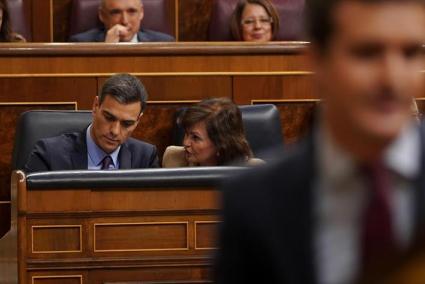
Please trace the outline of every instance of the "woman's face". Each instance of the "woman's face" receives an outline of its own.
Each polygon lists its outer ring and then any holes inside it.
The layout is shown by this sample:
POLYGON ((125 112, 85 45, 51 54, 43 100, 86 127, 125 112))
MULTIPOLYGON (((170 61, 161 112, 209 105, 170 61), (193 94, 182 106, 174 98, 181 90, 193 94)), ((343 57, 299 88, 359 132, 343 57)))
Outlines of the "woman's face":
POLYGON ((272 18, 267 13, 263 6, 256 4, 247 4, 244 9, 242 13, 241 21, 242 39, 245 41, 251 41, 262 42, 271 41, 272 37, 272 18))
POLYGON ((189 129, 187 129, 184 138, 183 144, 185 148, 185 155, 188 162, 192 164, 198 164, 201 166, 217 166, 217 151, 215 146, 209 137, 206 129, 205 122, 202 121, 194 125, 189 129))

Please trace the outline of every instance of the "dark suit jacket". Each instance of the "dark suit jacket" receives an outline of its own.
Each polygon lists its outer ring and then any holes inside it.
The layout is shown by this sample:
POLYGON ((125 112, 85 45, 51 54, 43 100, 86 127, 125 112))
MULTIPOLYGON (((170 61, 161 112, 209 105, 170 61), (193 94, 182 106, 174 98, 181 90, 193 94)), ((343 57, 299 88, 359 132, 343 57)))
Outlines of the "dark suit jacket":
MULTIPOLYGON (((313 139, 311 137, 291 153, 283 154, 281 160, 262 168, 256 168, 254 172, 244 175, 223 187, 223 220, 219 242, 220 249, 217 254, 215 275, 217 283, 223 284, 250 283, 287 283, 302 284, 317 283, 315 261, 313 228, 314 224, 314 199, 313 188, 317 173, 315 168, 313 139)), ((425 225, 425 183, 423 174, 416 182, 416 209, 415 220, 416 224, 414 244, 423 239, 423 229, 425 225)), ((424 162, 421 167, 425 169, 424 162)), ((425 142, 422 136, 422 144, 425 142)))
MULTIPOLYGON (((85 129, 83 132, 69 133, 54 137, 42 139, 37 142, 26 164, 24 169, 26 173, 42 171, 71 170, 80 170, 87 169, 88 162, 87 157, 86 133, 85 129)), ((122 144, 118 157, 119 161, 120 169, 145 168, 154 168, 159 167, 158 157, 156 147, 150 144, 132 138, 128 138, 126 142, 122 144)))
MULTIPOLYGON (((71 36, 69 40, 71 42, 104 42, 106 35, 106 30, 103 28, 96 28, 88 31, 71 36)), ((176 41, 173 37, 167 34, 146 29, 141 29, 137 34, 139 42, 167 42, 176 41)))

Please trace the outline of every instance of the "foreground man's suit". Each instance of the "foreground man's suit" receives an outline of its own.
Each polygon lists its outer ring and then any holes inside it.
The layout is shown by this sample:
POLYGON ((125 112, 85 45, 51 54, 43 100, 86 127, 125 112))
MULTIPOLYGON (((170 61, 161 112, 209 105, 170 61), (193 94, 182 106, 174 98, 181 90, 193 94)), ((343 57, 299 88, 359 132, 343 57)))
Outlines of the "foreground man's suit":
MULTIPOLYGON (((255 169, 255 173, 249 173, 226 185, 223 189, 224 200, 223 219, 219 243, 220 249, 217 256, 217 264, 215 274, 217 284, 252 283, 284 284, 313 283, 318 283, 316 251, 314 245, 316 217, 315 206, 315 182, 317 175, 315 156, 317 151, 313 145, 313 139, 309 139, 303 142, 292 152, 285 154, 277 163, 261 168, 255 169)), ((410 249, 414 252, 414 248, 424 240, 425 212, 425 130, 421 128, 421 174, 414 184, 414 211, 413 218, 414 226, 410 243, 410 249)), ((405 253, 410 253, 408 248, 405 253)))

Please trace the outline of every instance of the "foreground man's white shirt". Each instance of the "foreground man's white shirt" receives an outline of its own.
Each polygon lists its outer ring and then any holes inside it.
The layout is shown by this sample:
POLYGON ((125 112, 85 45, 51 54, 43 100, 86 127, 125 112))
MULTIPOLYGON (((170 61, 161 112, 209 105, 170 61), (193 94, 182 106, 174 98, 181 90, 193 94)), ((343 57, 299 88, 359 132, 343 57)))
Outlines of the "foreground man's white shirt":
MULTIPOLYGON (((362 224, 362 215, 366 201, 366 187, 365 182, 354 160, 334 143, 326 130, 322 127, 315 134, 317 149, 316 159, 318 168, 318 176, 315 185, 315 208, 313 213, 316 217, 314 234, 315 264, 317 268, 318 279, 320 284, 336 284, 353 283, 358 275, 360 267, 361 250, 360 235, 362 224)), ((409 244, 413 231, 414 218, 412 209, 414 205, 413 186, 413 180, 418 176, 421 165, 421 144, 419 131, 413 123, 404 129, 398 138, 388 148, 383 158, 387 167, 391 170, 393 185, 390 198, 393 221, 394 234, 401 248, 405 247, 409 244)))

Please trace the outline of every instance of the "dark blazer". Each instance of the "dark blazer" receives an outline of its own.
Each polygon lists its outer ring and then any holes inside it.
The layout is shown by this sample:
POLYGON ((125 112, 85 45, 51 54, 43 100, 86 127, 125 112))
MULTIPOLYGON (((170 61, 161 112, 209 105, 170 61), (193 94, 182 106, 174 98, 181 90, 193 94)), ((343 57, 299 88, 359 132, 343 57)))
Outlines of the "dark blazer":
MULTIPOLYGON (((220 234, 219 245, 220 249, 217 254, 215 275, 217 283, 223 284, 250 283, 269 283, 304 284, 317 283, 315 261, 313 228, 314 224, 314 198, 313 189, 317 174, 315 167, 313 138, 309 138, 300 145, 292 153, 281 154, 282 158, 278 161, 262 168, 256 168, 254 172, 246 174, 223 187, 223 221, 220 234)), ((423 228, 425 228, 425 191, 424 170, 422 175, 416 182, 416 195, 415 233, 416 239, 411 243, 415 244, 423 239, 423 228)), ((423 155, 425 146, 421 148, 423 155)), ((421 167, 425 169, 424 161, 421 167)), ((422 134, 422 146, 424 140, 422 134)))
MULTIPOLYGON (((88 162, 87 157, 86 130, 79 132, 64 134, 54 137, 42 139, 37 142, 25 166, 24 170, 26 173, 42 171, 71 170, 82 170, 87 169, 88 162)), ((147 168, 154 168, 159 167, 157 152, 156 147, 150 144, 132 138, 128 138, 126 142, 122 144, 118 157, 119 161, 120 169, 147 168)))
MULTIPOLYGON (((103 28, 96 28, 88 31, 71 36, 69 40, 71 42, 104 42, 106 37, 106 30, 103 28)), ((139 42, 171 42, 176 40, 173 37, 167 34, 146 29, 141 29, 137 34, 139 42)))

